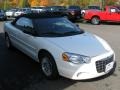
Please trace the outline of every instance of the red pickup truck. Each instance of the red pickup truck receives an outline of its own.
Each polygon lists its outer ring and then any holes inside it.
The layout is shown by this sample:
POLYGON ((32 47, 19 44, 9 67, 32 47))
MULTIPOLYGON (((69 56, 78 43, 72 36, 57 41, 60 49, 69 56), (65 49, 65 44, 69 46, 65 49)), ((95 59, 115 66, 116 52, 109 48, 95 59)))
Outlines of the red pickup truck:
POLYGON ((104 11, 98 10, 86 10, 85 14, 84 19, 90 21, 92 24, 97 25, 101 23, 99 22, 120 22, 120 11, 117 7, 111 6, 106 6, 104 11))

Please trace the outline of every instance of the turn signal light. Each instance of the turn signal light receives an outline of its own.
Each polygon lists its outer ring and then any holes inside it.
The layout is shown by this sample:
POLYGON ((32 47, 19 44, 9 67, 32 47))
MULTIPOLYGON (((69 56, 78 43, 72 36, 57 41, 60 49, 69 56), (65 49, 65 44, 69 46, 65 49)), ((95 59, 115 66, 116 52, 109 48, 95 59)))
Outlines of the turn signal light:
POLYGON ((69 57, 64 53, 63 52, 62 57, 64 61, 68 61, 69 59, 69 57))

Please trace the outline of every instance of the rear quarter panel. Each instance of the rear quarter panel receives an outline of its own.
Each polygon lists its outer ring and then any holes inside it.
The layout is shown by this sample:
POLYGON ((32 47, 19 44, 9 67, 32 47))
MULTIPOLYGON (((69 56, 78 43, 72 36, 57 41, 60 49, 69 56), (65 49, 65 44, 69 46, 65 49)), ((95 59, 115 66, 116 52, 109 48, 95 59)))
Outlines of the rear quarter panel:
POLYGON ((7 34, 11 34, 12 29, 11 26, 11 22, 10 21, 5 23, 4 24, 4 32, 9 33, 7 34))
POLYGON ((100 16, 104 16, 104 12, 103 12, 99 10, 86 10, 84 18, 86 20, 91 20, 92 17, 97 16, 102 20, 102 17, 100 16))
POLYGON ((12 22, 6 22, 4 25, 4 32, 7 33, 13 45, 16 46, 15 42, 16 44, 16 35, 15 34, 17 33, 16 28, 10 23, 12 22))

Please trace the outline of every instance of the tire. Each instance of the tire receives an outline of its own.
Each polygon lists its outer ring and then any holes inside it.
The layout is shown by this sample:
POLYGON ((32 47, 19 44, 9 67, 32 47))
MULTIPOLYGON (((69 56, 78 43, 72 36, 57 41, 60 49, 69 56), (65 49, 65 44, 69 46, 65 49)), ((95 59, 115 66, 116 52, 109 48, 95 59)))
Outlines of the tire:
POLYGON ((9 37, 7 33, 5 36, 5 40, 6 46, 8 49, 12 49, 12 45, 9 37))
POLYGON ((40 56, 42 57, 39 57, 40 61, 40 68, 42 72, 46 78, 51 80, 56 79, 59 77, 59 76, 56 64, 54 59, 50 54, 46 53, 45 53, 40 56))
POLYGON ((100 23, 100 18, 98 17, 94 17, 91 19, 91 23, 94 25, 99 25, 100 23))

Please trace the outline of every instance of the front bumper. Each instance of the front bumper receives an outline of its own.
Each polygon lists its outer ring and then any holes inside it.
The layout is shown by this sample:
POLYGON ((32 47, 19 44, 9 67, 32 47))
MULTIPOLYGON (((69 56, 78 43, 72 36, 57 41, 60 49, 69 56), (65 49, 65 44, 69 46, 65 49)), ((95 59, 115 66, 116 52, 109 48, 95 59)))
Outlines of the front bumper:
MULTIPOLYGON (((91 59, 91 63, 87 64, 78 65, 70 63, 65 65, 64 64, 64 68, 63 65, 60 70, 59 68, 59 71, 60 75, 61 75, 68 78, 75 80, 81 80, 90 79, 102 76, 108 73, 114 68, 115 60, 115 54, 114 56, 113 52, 109 53, 108 53, 98 56, 94 57, 91 59), (99 61, 106 59, 108 57, 109 57, 113 56, 113 60, 106 64, 104 68, 106 69, 100 72, 98 71, 96 66, 96 62, 99 61)), ((100 68, 103 69, 103 68, 104 67, 100 68)))
POLYGON ((78 80, 83 80, 96 78, 107 74, 114 68, 115 62, 112 62, 112 68, 105 72, 97 73, 99 72, 84 72, 78 71, 80 72, 75 73, 71 79, 78 80))

